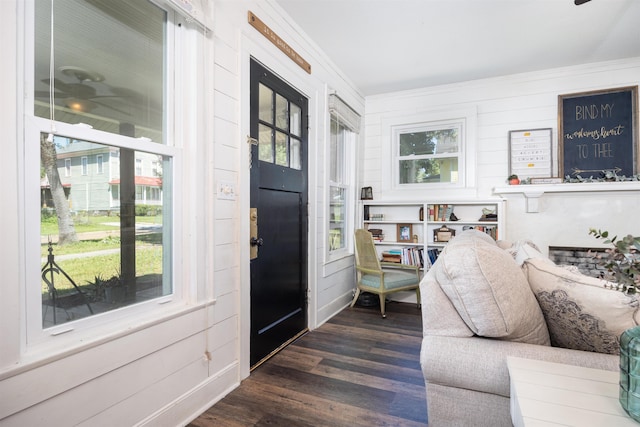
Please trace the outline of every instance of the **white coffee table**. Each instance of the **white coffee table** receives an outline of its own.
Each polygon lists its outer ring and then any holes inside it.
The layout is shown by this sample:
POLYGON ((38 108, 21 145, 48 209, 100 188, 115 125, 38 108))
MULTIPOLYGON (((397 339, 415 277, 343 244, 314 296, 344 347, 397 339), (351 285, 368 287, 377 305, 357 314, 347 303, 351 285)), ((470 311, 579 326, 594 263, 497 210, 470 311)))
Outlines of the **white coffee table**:
POLYGON ((629 417, 621 406, 618 399, 619 385, 619 372, 602 370, 514 357, 508 357, 507 361, 510 377, 511 396, 510 400, 511 418, 515 427, 550 426, 602 427, 623 426, 639 427, 640 425, 629 417))

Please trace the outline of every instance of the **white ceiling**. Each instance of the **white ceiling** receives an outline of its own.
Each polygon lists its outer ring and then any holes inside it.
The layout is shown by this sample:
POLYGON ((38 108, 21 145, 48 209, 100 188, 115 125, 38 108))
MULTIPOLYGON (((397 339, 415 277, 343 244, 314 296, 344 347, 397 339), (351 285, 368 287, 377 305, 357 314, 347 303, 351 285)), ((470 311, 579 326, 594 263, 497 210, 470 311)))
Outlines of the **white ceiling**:
POLYGON ((365 95, 369 95, 560 67, 640 56, 640 0, 594 0, 576 7, 573 0, 276 0, 295 22, 331 59, 365 95))

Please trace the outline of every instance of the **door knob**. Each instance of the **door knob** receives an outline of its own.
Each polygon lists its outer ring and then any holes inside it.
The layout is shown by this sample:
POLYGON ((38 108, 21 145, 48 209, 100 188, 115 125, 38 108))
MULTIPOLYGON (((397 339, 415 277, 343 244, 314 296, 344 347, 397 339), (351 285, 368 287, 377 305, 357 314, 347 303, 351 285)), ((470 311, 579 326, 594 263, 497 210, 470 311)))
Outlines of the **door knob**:
POLYGON ((262 238, 251 237, 250 242, 251 246, 258 246, 258 247, 262 246, 264 242, 262 238))

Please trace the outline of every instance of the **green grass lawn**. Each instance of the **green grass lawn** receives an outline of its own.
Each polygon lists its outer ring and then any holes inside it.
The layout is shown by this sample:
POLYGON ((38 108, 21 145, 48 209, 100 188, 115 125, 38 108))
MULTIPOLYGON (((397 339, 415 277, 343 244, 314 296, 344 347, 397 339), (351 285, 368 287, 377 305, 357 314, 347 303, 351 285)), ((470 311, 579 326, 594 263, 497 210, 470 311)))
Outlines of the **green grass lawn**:
MULTIPOLYGON (((55 261, 73 280, 79 288, 85 287, 94 282, 96 277, 107 279, 120 273, 120 253, 100 253, 100 251, 120 250, 120 238, 116 236, 108 236, 98 240, 81 240, 75 243, 60 246, 52 244, 53 252, 55 261), (79 255, 79 258, 63 259, 63 255, 79 255), (95 253, 90 256, 81 256, 88 253, 95 253)), ((140 277, 148 274, 162 274, 162 259, 163 255, 162 238, 162 232, 136 235, 136 276, 140 277)), ((100 231, 113 231, 119 229, 119 225, 110 225, 109 223, 119 223, 119 216, 85 216, 74 218, 74 225, 77 233, 100 231)), ((58 235, 57 221, 55 217, 41 221, 41 236, 58 235)), ((73 286, 62 274, 55 274, 54 279, 55 287, 61 295, 73 290, 73 286)), ((136 217, 136 223, 162 224, 162 216, 136 217)), ((48 244, 41 244, 42 266, 47 262, 48 250, 48 244)), ((47 294, 47 284, 42 280, 42 292, 47 294)))
MULTIPOLYGON (((106 279, 118 274, 120 270, 120 253, 115 254, 97 255, 83 258, 65 259, 56 261, 60 268, 66 272, 74 281, 81 288, 93 283, 96 277, 100 277, 106 279)), ((136 245, 136 276, 138 277, 149 274, 162 274, 162 246, 158 245, 145 245, 136 245)), ((73 290, 73 285, 62 275, 57 275, 54 275, 55 286, 60 295, 73 290)), ((43 280, 42 285, 42 292, 47 293, 47 285, 43 280)))
MULTIPOLYGON (((77 233, 100 231, 118 230, 119 226, 118 224, 120 220, 119 216, 87 216, 79 215, 74 218, 74 226, 77 233), (110 224, 117 224, 115 225, 108 225, 110 224)), ((58 235, 58 227, 56 217, 52 217, 41 221, 41 230, 40 234, 43 236, 54 235, 58 235)), ((136 223, 143 223, 162 224, 162 215, 156 216, 140 216, 136 217, 136 223)))

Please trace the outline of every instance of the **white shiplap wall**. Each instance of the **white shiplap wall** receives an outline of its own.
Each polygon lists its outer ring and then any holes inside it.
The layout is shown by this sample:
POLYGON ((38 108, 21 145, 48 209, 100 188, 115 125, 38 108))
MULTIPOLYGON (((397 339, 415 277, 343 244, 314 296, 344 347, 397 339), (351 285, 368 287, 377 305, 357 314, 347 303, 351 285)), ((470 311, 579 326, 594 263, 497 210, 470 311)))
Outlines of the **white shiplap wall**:
MULTIPOLYGON (((504 186, 508 171, 508 131, 513 130, 543 128, 553 128, 554 151, 557 147, 557 109, 558 95, 601 89, 636 85, 640 84, 640 58, 629 59, 521 74, 368 97, 366 101, 366 136, 360 177, 360 186, 373 186, 375 198, 379 200, 484 199, 498 196, 492 192, 494 188, 504 186), (470 189, 414 191, 384 191, 388 177, 383 173, 390 142, 385 134, 385 123, 440 110, 458 110, 468 108, 477 108, 476 139, 468 142, 475 144, 476 164, 467 169, 476 178, 476 186, 470 189)), ((530 238, 545 250, 549 246, 598 246, 594 239, 588 236, 588 227, 609 229, 617 233, 640 233, 640 224, 634 218, 640 207, 640 193, 636 191, 623 192, 588 192, 542 195, 539 213, 526 213, 525 198, 521 194, 507 196, 506 219, 506 232, 502 237, 511 240, 530 238)))
MULTIPOLYGON (((1 250, 3 279, 0 283, 0 422, 1 426, 48 425, 182 425, 221 398, 249 373, 249 293, 248 220, 248 135, 249 58, 254 56, 310 98, 309 245, 310 328, 314 328, 349 303, 353 286, 353 261, 351 256, 330 263, 325 260, 326 187, 324 183, 328 124, 326 114, 327 94, 336 90, 356 111, 364 112, 364 99, 311 41, 285 16, 274 1, 254 1, 212 2, 213 28, 201 37, 193 24, 182 24, 201 57, 195 58, 197 68, 190 70, 188 85, 194 100, 183 112, 185 173, 182 178, 185 204, 179 255, 181 273, 174 284, 189 295, 184 305, 160 318, 141 319, 134 325, 96 335, 96 341, 54 351, 29 349, 24 339, 25 326, 19 286, 23 265, 15 248, 22 247, 18 210, 3 209, 0 225, 4 238, 1 250), (313 73, 309 76, 246 22, 250 9, 313 65, 313 73), (235 183, 237 200, 219 200, 214 192, 219 181, 235 183)), ((4 96, 0 100, 6 133, 19 142, 2 151, 12 160, 0 172, 3 183, 19 183, 22 128, 16 106, 21 106, 21 84, 9 76, 23 76, 21 39, 24 3, 19 0, 0 2, 0 9, 10 24, 2 26, 2 39, 7 45, 2 83, 4 96)), ((19 185, 9 185, 2 198, 12 206, 19 205, 19 185)), ((184 57, 187 63, 195 59, 184 57)))

